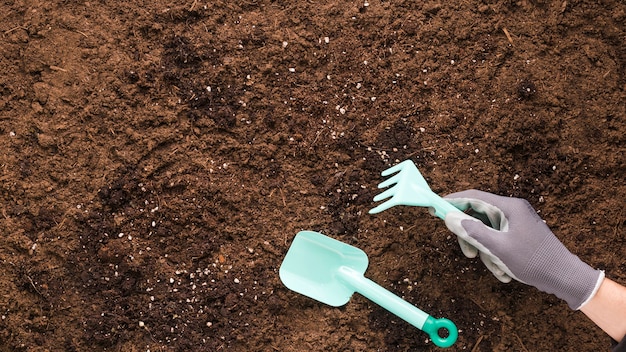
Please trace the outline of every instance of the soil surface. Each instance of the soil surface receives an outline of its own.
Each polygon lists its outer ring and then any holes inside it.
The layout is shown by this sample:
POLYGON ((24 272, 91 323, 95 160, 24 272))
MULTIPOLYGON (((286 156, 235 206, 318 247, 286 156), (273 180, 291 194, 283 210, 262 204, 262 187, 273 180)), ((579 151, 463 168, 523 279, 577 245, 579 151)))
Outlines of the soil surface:
POLYGON ((312 229, 365 250, 370 260, 367 276, 433 316, 451 318, 461 330, 453 351, 596 351, 609 349, 610 339, 583 315, 555 297, 519 283, 501 284, 478 260, 465 258, 445 225, 422 208, 398 207, 370 216, 382 170, 408 158, 414 161, 436 193, 445 194, 471 188, 528 199, 568 248, 618 282, 626 283, 625 202, 626 4, 620 0, 290 1, 71 1, 2 0, 0 19, 0 268, 0 351, 437 351, 426 335, 357 294, 342 308, 329 307, 285 288, 277 272, 296 232, 312 229))

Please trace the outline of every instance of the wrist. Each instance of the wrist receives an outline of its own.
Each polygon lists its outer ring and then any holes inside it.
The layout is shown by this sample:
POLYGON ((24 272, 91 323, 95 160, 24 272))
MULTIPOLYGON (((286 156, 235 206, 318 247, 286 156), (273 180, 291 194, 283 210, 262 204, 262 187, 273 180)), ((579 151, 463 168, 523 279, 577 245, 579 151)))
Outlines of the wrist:
POLYGON ((626 287, 623 286, 607 278, 603 278, 599 288, 596 293, 586 304, 582 306, 580 310, 598 326, 616 341, 622 340, 626 334, 626 319, 623 318, 626 316, 626 287))

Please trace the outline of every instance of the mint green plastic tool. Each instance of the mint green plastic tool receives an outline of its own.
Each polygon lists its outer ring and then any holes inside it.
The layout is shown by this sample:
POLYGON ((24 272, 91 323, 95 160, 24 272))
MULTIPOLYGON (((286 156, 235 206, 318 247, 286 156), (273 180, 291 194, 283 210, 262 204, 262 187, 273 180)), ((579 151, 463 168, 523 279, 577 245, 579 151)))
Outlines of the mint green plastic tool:
POLYGON ((385 188, 394 186, 373 197, 375 202, 390 198, 369 211, 370 214, 376 214, 397 205, 402 205, 428 207, 434 208, 436 217, 444 219, 447 213, 451 211, 461 211, 432 191, 424 178, 411 160, 406 160, 381 172, 382 177, 392 176, 378 185, 378 188, 385 188))
POLYGON ((435 345, 442 347, 449 347, 454 344, 458 336, 458 330, 453 322, 444 318, 436 319, 363 276, 368 266, 368 257, 362 250, 313 231, 301 231, 295 237, 280 268, 279 273, 282 282, 290 289, 331 306, 341 306, 347 303, 356 291, 429 335, 435 345), (442 338, 439 334, 440 329, 447 330, 447 336, 442 338))

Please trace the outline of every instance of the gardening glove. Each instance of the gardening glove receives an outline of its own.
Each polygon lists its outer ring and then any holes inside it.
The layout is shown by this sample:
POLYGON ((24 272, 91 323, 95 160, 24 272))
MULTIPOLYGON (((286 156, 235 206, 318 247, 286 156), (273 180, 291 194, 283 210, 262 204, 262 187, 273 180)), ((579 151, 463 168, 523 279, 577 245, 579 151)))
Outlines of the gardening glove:
POLYGON ((537 214, 528 201, 522 199, 505 197, 475 190, 470 190, 451 194, 445 197, 449 202, 465 212, 449 212, 445 219, 446 226, 457 235, 463 253, 471 259, 478 255, 490 271, 502 282, 509 282, 512 278, 537 288, 542 291, 553 294, 567 302, 570 308, 577 310, 593 298, 604 277, 604 271, 594 269, 582 261, 565 247, 537 214))

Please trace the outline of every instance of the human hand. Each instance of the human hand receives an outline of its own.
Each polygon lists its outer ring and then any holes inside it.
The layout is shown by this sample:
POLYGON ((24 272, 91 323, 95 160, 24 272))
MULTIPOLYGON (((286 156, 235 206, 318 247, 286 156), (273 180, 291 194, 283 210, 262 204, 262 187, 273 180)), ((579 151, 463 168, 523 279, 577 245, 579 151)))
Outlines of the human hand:
POLYGON ((448 195, 446 199, 458 208, 467 212, 449 212, 445 219, 446 226, 457 235, 462 251, 467 257, 472 258, 478 255, 490 271, 502 282, 509 282, 512 278, 537 288, 542 291, 553 294, 566 301, 571 309, 578 310, 593 297, 604 277, 604 271, 594 269, 574 255, 561 243, 526 200, 500 196, 476 190, 469 190, 448 195))

